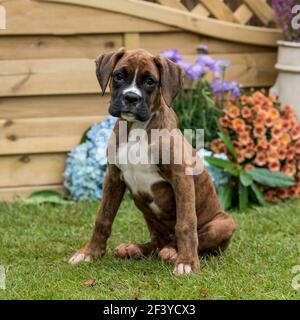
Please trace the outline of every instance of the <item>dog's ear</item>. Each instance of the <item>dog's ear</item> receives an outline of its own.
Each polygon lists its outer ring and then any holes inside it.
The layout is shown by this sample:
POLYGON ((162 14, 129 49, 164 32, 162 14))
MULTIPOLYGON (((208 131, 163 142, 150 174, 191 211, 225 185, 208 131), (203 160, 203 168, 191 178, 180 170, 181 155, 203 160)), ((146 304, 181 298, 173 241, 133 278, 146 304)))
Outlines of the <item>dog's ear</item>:
POLYGON ((110 79, 113 71, 118 61, 122 58, 125 53, 125 48, 120 48, 118 51, 110 53, 103 54, 98 57, 95 61, 96 65, 96 73, 102 92, 102 94, 104 94, 110 79))
POLYGON ((162 56, 158 56, 153 59, 159 70, 160 74, 160 87, 162 96, 166 104, 170 107, 174 99, 175 99, 183 85, 183 75, 184 75, 183 71, 177 64, 162 56))

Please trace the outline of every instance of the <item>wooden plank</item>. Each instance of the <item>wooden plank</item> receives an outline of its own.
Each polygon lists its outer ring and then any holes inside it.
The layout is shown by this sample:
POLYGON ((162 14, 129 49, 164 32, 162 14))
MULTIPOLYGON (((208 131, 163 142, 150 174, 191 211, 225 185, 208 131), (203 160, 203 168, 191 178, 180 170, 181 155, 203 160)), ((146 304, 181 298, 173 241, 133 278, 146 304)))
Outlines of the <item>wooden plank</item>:
POLYGON ((85 130, 95 123, 103 121, 103 117, 99 116, 92 116, 88 117, 74 117, 50 118, 15 119, 15 120, 8 119, 4 120, 0 120, 0 155, 6 155, 14 154, 35 153, 67 152, 78 144, 85 130))
POLYGON ((215 18, 221 20, 229 22, 233 22, 233 23, 237 22, 237 20, 230 9, 229 9, 227 5, 225 5, 222 1, 218 0, 201 0, 201 2, 215 18))
POLYGON ((140 48, 140 34, 138 33, 125 33, 124 36, 124 45, 128 50, 140 48))
POLYGON ((111 33, 134 32, 138 30, 141 32, 157 32, 171 30, 175 29, 167 25, 130 16, 109 11, 97 10, 90 8, 79 7, 62 4, 44 3, 35 1, 21 0, 4 0, 2 1, 7 13, 7 30, 1 30, 0 35, 17 35, 52 34, 56 35, 79 34, 111 33))
MULTIPOLYGON (((1 80, 0 93, 1 97, 10 96, 48 95, 52 94, 54 95, 98 93, 100 89, 94 73, 95 66, 93 60, 83 59, 58 59, 56 60, 24 60, 0 61, 0 76, 1 80)), ((250 59, 255 60, 265 56, 269 58, 269 53, 254 54, 245 54, 244 56, 250 56, 250 59)), ((246 86, 253 85, 257 78, 247 73, 250 79, 243 84, 246 86)), ((270 53, 273 58, 277 54, 270 53)), ((265 85, 271 85, 271 83, 265 83, 265 85)), ((240 77, 235 80, 241 81, 240 77)), ((227 57, 231 59, 231 54, 227 57)), ((269 73, 265 68, 264 71, 269 73)), ((224 55, 224 58, 228 56, 224 55)))
POLYGON ((89 7, 102 9, 130 15, 136 17, 163 23, 204 35, 227 40, 243 43, 247 43, 265 46, 277 47, 277 40, 281 39, 282 35, 280 29, 273 29, 240 25, 240 24, 217 20, 208 18, 195 14, 143 1, 131 0, 51 0, 41 0, 45 2, 51 2, 75 4, 89 7))
POLYGON ((107 93, 105 96, 93 94, 91 95, 80 95, 58 96, 50 96, 18 97, 0 98, 0 119, 11 119, 9 120, 24 118, 37 118, 60 117, 69 117, 80 116, 78 117, 91 116, 95 117, 107 115, 108 111, 110 97, 107 93))
POLYGON ((93 59, 101 53, 117 50, 119 47, 123 46, 123 36, 120 34, 104 34, 100 35, 85 35, 63 36, 49 36, 45 35, 31 36, 12 36, 0 37, 0 60, 35 59, 67 58, 86 58, 93 59))
POLYGON ((187 11, 187 8, 179 1, 181 0, 157 0, 158 3, 165 6, 171 7, 175 9, 186 11, 187 11))
POLYGON ((269 6, 267 2, 263 0, 244 0, 245 4, 249 7, 258 18, 265 26, 269 26, 272 23, 274 23, 274 14, 273 9, 269 6))
POLYGON ((141 43, 141 47, 149 51, 154 54, 158 54, 163 50, 176 47, 181 54, 196 54, 196 48, 200 43, 207 45, 210 54, 223 53, 245 53, 270 52, 274 52, 277 50, 275 48, 265 47, 260 47, 252 45, 244 44, 211 38, 212 37, 204 37, 197 34, 183 31, 181 32, 161 33, 157 34, 149 33, 142 33, 140 39, 141 43))
POLYGON ((66 189, 64 189, 63 185, 42 185, 40 186, 36 186, 24 187, 24 186, 8 188, 0 188, 0 201, 5 202, 12 202, 19 201, 26 198, 34 192, 39 191, 46 190, 50 190, 59 192, 63 194, 67 194, 66 189))
POLYGON ((247 24, 252 17, 253 17, 253 13, 252 12, 248 7, 247 5, 243 4, 239 6, 234 13, 235 18, 237 19, 239 23, 243 24, 247 24))
POLYGON ((205 8, 207 7, 205 7, 200 3, 198 4, 190 11, 194 14, 196 14, 206 17, 210 16, 210 11, 205 8))
POLYGON ((29 154, 14 156, 0 156, 0 189, 2 188, 24 186, 46 185, 63 184, 63 175, 65 168, 66 153, 58 153, 56 154, 37 154, 35 155, 29 154))
POLYGON ((0 61, 0 75, 1 81, 0 92, 0 96, 46 95, 53 94, 64 94, 99 93, 100 89, 95 73, 95 65, 94 60, 88 59, 43 59, 39 60, 20 60, 0 61))

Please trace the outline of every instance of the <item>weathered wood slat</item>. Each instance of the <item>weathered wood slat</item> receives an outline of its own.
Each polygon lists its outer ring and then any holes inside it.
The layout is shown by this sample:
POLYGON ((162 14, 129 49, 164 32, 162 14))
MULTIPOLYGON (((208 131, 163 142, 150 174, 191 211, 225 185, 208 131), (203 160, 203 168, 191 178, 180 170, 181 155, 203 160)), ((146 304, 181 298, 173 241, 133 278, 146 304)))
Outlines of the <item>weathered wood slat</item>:
POLYGON ((85 117, 41 118, 7 120, 0 120, 0 155, 20 154, 29 153, 44 153, 67 152, 77 145, 78 145, 82 136, 83 132, 93 124, 103 120, 103 116, 90 116, 85 117))
POLYGON ((262 23, 267 26, 274 22, 275 25, 274 18, 274 13, 272 9, 267 3, 265 0, 244 0, 245 4, 250 8, 262 23))
POLYGON ((54 185, 63 184, 63 174, 65 167, 66 154, 62 153, 55 154, 40 154, 34 155, 30 154, 14 156, 0 156, 0 189, 3 188, 23 186, 50 185, 54 185))
POLYGON ((16 119, 33 118, 72 117, 77 116, 79 117, 90 116, 94 117, 106 115, 109 105, 110 96, 107 94, 103 96, 98 94, 85 95, 49 96, 37 96, 1 98, 0 101, 0 119, 12 120, 16 119))
MULTIPOLYGON (((95 74, 94 60, 84 59, 54 59, 52 60, 32 60, 0 61, 0 78, 1 82, 0 91, 0 97, 11 96, 46 95, 78 94, 99 93, 100 89, 95 74)), ((233 62, 233 66, 231 69, 235 68, 235 61, 240 61, 244 73, 234 79, 246 87, 257 86, 269 86, 273 84, 275 75, 273 72, 274 62, 276 57, 276 53, 245 53, 243 54, 224 54, 223 57, 233 62), (253 69, 256 65, 259 69, 253 75, 253 70, 249 70, 248 61, 253 61, 253 69), (266 66, 260 65, 263 60, 266 66), (257 78, 256 74, 260 74, 261 78, 257 78), (272 73, 273 77, 268 76, 272 73)))
POLYGON ((187 8, 179 1, 181 0, 158 0, 156 1, 162 5, 168 6, 176 9, 181 10, 187 11, 187 8))
POLYGON ((194 14, 196 14, 206 17, 208 17, 210 14, 209 10, 205 9, 207 8, 203 6, 203 5, 199 3, 200 4, 198 4, 190 11, 194 14))
POLYGON ((63 186, 64 185, 58 184, 60 185, 50 185, 30 186, 31 187, 23 186, 7 188, 0 188, 0 201, 7 202, 19 201, 28 197, 28 196, 34 192, 44 190, 50 190, 59 192, 65 195, 66 191, 63 186))
POLYGON ((155 4, 149 2, 133 0, 116 0, 112 1, 108 0, 40 0, 44 2, 51 2, 75 4, 83 6, 108 10, 158 22, 208 36, 243 43, 248 43, 265 46, 277 46, 277 40, 281 39, 282 36, 280 30, 240 25, 240 24, 212 19, 201 16, 200 15, 155 4))
POLYGON ((140 34, 138 33, 125 33, 124 36, 124 45, 128 50, 140 48, 140 34))
POLYGON ((62 4, 45 3, 36 1, 18 0, 3 0, 2 2, 6 9, 7 17, 7 30, 1 30, 0 35, 18 35, 51 34, 58 35, 75 34, 112 33, 135 32, 146 32, 150 31, 155 32, 174 30, 174 28, 167 25, 145 20, 140 18, 109 11, 96 10, 86 7, 71 6, 62 4))
MULTIPOLYGON (((0 60, 35 59, 80 58, 87 58, 92 59, 96 58, 99 54, 116 50, 124 45, 123 36, 120 34, 74 35, 70 36, 51 36, 47 35, 27 36, 9 36, 1 37, 1 31, 0 33, 0 60)), ((154 37, 156 33, 152 33, 154 37)))
POLYGON ((225 5, 222 1, 218 0, 201 0, 201 2, 216 19, 217 17, 217 19, 229 22, 233 22, 233 23, 237 22, 237 20, 230 9, 229 9, 227 5, 225 5))
POLYGON ((243 4, 239 6, 234 13, 235 18, 236 18, 239 23, 244 24, 248 23, 249 20, 253 17, 253 13, 252 12, 248 7, 247 5, 243 4))

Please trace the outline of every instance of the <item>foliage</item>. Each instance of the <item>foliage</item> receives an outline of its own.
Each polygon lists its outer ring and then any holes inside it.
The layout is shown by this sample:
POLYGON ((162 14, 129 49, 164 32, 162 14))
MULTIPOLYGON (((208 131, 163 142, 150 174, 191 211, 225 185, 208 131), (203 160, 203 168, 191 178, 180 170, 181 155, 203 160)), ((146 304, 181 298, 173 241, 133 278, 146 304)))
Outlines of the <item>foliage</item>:
POLYGON ((72 202, 70 201, 60 193, 52 190, 43 190, 41 191, 33 192, 29 197, 24 200, 25 205, 26 204, 41 204, 45 203, 58 204, 68 204, 72 202))
MULTIPOLYGON (((179 125, 181 130, 188 129, 204 129, 205 135, 205 141, 208 142, 217 137, 216 122, 222 113, 222 109, 226 96, 229 95, 236 97, 240 97, 240 89, 238 85, 235 81, 225 81, 225 75, 226 69, 230 67, 230 62, 224 59, 219 59, 215 60, 211 56, 207 54, 207 47, 204 45, 198 45, 198 54, 195 63, 188 63, 179 53, 177 49, 166 50, 162 52, 163 55, 180 66, 184 71, 189 83, 188 90, 182 90, 173 104, 174 109, 179 119, 179 125), (210 83, 207 79, 208 75, 213 75, 213 79, 210 83)), ((193 146, 195 147, 195 141, 193 138, 193 146)))
MULTIPOLYGON (((224 114, 219 121, 220 132, 219 138, 212 141, 211 148, 214 153, 224 153, 228 155, 229 160, 225 163, 216 163, 216 160, 209 160, 213 165, 221 166, 235 178, 233 184, 237 187, 237 180, 240 180, 243 186, 247 187, 251 186, 250 179, 259 184, 259 186, 251 187, 252 193, 259 204, 264 202, 261 199, 263 194, 266 201, 273 201, 279 198, 300 197, 300 127, 295 114, 291 107, 287 106, 283 108, 273 96, 266 96, 261 92, 258 91, 249 96, 243 95, 238 100, 229 99, 228 104, 224 110, 224 114)), ((243 188, 240 186, 240 194, 246 198, 243 188)))
MULTIPOLYGON (((296 12, 293 13, 292 9, 297 7, 295 6, 299 4, 299 0, 272 0, 272 4, 274 9, 276 18, 277 18, 281 25, 283 33, 284 39, 287 41, 292 41, 299 42, 300 40, 300 27, 297 29, 294 28, 292 21, 295 17, 296 12)), ((297 21, 297 24, 299 24, 299 21, 297 21)))

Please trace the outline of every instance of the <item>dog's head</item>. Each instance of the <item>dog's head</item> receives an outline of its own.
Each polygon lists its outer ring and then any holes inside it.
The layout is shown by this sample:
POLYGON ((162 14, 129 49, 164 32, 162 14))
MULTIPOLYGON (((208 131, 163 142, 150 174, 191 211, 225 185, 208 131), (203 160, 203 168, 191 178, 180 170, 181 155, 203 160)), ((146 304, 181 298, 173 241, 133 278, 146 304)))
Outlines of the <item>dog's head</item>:
POLYGON ((183 74, 181 68, 176 64, 161 56, 154 56, 144 50, 138 50, 126 51, 123 47, 117 51, 99 56, 96 61, 96 72, 99 83, 103 93, 103 95, 110 81, 111 99, 111 103, 109 109, 109 113, 113 116, 120 117, 129 121, 146 121, 150 119, 151 114, 164 104, 170 107, 174 99, 178 93, 182 85, 183 74))

